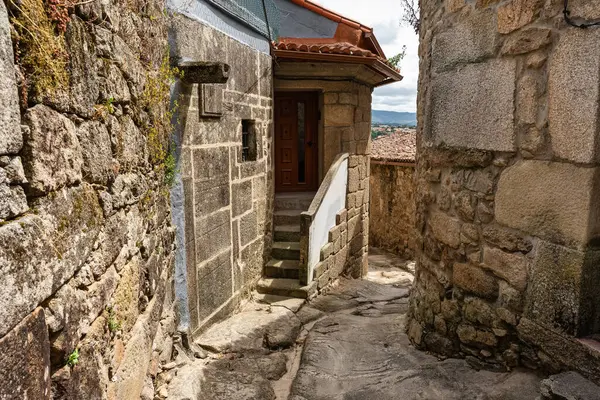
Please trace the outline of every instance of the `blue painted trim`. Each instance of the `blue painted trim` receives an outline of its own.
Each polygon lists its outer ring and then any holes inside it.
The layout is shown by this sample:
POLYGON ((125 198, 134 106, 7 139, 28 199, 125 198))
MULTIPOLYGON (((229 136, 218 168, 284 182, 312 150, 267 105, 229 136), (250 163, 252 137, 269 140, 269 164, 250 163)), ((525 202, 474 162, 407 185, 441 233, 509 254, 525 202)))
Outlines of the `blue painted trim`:
MULTIPOLYGON (((181 172, 181 153, 183 137, 183 130, 178 121, 177 115, 175 115, 172 122, 174 127, 172 138, 175 145, 176 169, 176 174, 173 185, 170 191, 171 209, 171 213, 172 223, 176 229, 175 236, 176 241, 175 270, 174 282, 179 322, 178 331, 183 332, 188 332, 190 328, 190 320, 187 285, 186 245, 185 238, 185 203, 184 190, 181 172)), ((171 88, 171 108, 178 99, 181 91, 181 81, 176 81, 171 88)))

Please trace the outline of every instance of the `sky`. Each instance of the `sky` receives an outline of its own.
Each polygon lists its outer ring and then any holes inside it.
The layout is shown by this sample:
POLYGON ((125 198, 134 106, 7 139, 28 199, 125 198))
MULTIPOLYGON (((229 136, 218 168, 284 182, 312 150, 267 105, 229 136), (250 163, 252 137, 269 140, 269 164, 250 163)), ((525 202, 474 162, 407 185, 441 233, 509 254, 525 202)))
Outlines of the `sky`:
POLYGON ((311 0, 340 14, 373 28, 376 37, 388 58, 400 53, 403 45, 407 46, 406 55, 400 66, 404 79, 400 82, 391 84, 375 89, 373 96, 373 109, 406 112, 416 112, 416 100, 418 76, 418 37, 412 28, 400 23, 403 13, 399 0, 311 0))

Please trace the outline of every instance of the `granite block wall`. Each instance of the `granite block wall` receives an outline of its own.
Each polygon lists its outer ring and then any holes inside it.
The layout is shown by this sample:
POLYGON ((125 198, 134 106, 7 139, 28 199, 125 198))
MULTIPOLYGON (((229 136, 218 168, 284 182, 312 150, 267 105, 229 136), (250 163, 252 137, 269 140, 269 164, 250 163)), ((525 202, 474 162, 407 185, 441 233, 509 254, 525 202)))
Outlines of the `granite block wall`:
POLYGON ((161 1, 141 3, 103 2, 61 3, 51 10, 46 2, 34 1, 0 3, 0 119, 0 380, 0 399, 110 399, 139 398, 142 392, 153 394, 158 361, 171 361, 172 346, 164 343, 175 333, 176 319, 173 309, 173 230, 171 226, 166 157, 168 153, 169 123, 160 117, 169 111, 169 63, 166 51, 166 22, 161 1))
POLYGON ((314 278, 317 282, 317 289, 320 291, 326 288, 333 281, 345 272, 349 252, 348 239, 348 226, 347 219, 348 211, 345 209, 336 215, 336 225, 329 232, 328 243, 322 247, 320 254, 320 262, 315 266, 314 273, 314 278))
POLYGON ((211 85, 217 89, 207 98, 202 84, 180 84, 181 97, 179 114, 181 130, 181 173, 184 192, 187 300, 190 314, 190 333, 197 334, 213 322, 230 314, 260 279, 266 256, 269 252, 272 240, 273 183, 272 160, 272 61, 270 55, 256 50, 205 24, 176 13, 171 27, 172 46, 171 50, 173 59, 220 62, 230 66, 228 83, 211 85), (255 159, 242 160, 242 120, 252 121, 255 140, 255 159), (220 115, 207 117, 202 114, 204 103, 215 98, 222 104, 220 115), (200 40, 187 40, 192 36, 200 40))
MULTIPOLYGON (((412 294, 408 334, 416 345, 447 356, 467 357, 476 367, 502 369, 521 365, 556 370, 572 368, 595 380, 600 376, 600 353, 593 337, 600 332, 600 299, 594 292, 600 283, 598 271, 599 195, 600 181, 598 156, 600 97, 600 28, 579 29, 565 22, 563 1, 512 0, 508 1, 422 0, 421 7, 420 79, 418 104, 417 211, 417 274, 412 294)), ((586 2, 569 2, 571 16, 577 23, 600 18, 600 4, 593 0, 594 8, 586 2)))
POLYGON ((369 239, 370 245, 390 251, 409 259, 414 258, 415 234, 414 230, 416 213, 414 175, 414 165, 398 165, 382 163, 371 160, 370 189, 370 234, 369 239))

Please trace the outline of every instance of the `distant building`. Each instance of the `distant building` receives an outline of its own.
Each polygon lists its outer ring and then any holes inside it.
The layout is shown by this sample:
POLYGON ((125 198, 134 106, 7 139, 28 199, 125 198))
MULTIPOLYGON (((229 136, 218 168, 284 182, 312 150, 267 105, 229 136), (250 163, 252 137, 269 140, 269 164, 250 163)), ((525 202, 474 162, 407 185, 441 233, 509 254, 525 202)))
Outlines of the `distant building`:
POLYGON ((415 247, 415 217, 416 213, 414 176, 416 149, 416 131, 412 129, 395 128, 394 133, 380 136, 373 140, 372 144, 370 168, 370 216, 369 243, 373 246, 385 249, 396 253, 408 258, 414 257, 415 247))

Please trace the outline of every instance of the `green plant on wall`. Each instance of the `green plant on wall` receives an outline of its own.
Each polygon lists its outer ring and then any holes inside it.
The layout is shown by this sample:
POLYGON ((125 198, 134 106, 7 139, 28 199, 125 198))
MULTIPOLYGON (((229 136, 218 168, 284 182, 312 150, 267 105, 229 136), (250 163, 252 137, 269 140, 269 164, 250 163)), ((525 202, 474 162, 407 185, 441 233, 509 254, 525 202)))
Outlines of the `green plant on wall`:
POLYGON ((23 96, 27 97, 27 90, 31 89, 36 95, 47 95, 67 87, 69 83, 68 63, 69 57, 66 48, 65 33, 67 24, 70 19, 69 11, 75 5, 67 1, 49 0, 47 8, 43 0, 9 0, 11 16, 10 20, 14 27, 13 34, 15 45, 15 58, 26 74, 27 78, 23 87, 24 91, 23 96))
POLYGON ((165 159, 164 165, 165 167, 165 184, 170 187, 175 183, 175 177, 177 173, 175 151, 175 143, 171 142, 170 149, 165 159))
POLYGON ((404 45, 401 52, 392 57, 387 60, 389 64, 395 68, 399 68, 401 62, 404 58, 406 54, 407 45, 404 45))
POLYGON ((169 62, 168 49, 166 49, 160 66, 157 71, 152 71, 148 72, 146 84, 144 91, 141 96, 141 105, 147 111, 150 118, 150 122, 146 132, 149 152, 150 162, 164 172, 165 182, 169 186, 173 183, 175 174, 175 164, 174 145, 169 146, 171 140, 169 140, 173 130, 172 120, 178 108, 178 103, 176 100, 172 107, 164 107, 164 104, 168 104, 170 99, 170 88, 177 77, 182 77, 182 73, 178 68, 170 66, 169 62))
POLYGON ((113 104, 115 100, 113 99, 115 98, 111 97, 105 101, 105 106, 109 114, 114 114, 115 112, 115 108, 113 104))
POLYGON ((119 331, 121 328, 121 324, 117 319, 113 308, 108 306, 107 310, 108 314, 107 323, 109 330, 112 333, 119 331))
POLYGON ((72 368, 73 367, 78 364, 79 360, 79 355, 80 357, 79 351, 80 350, 76 349, 68 356, 66 363, 66 365, 72 368))

